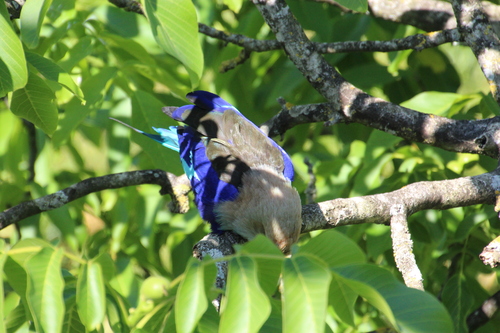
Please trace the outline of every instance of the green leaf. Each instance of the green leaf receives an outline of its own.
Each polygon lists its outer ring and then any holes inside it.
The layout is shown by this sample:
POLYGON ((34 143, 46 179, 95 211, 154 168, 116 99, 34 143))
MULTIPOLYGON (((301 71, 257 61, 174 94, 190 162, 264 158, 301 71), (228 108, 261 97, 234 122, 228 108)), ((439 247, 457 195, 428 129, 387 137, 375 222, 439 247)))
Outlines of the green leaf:
POLYGON ((240 256, 232 259, 229 264, 226 291, 226 296, 223 300, 222 311, 219 332, 258 332, 268 317, 271 312, 271 306, 267 296, 258 283, 257 276, 257 265, 250 257, 240 256))
POLYGON ((298 254, 312 254, 316 256, 327 263, 329 267, 337 266, 355 263, 362 263, 366 262, 365 255, 358 245, 345 235, 335 230, 329 230, 323 232, 319 235, 311 239, 304 245, 299 248, 298 254))
POLYGON ((28 78, 28 74, 26 61, 21 41, 13 30, 6 7, 5 3, 3 0, 0 4, 0 34, 3 38, 0 38, 0 97, 4 97, 7 93, 21 88, 26 85, 28 78))
POLYGON ((175 312, 175 320, 177 332, 182 333, 189 333, 193 331, 201 317, 208 307, 208 303, 204 286, 204 265, 192 257, 185 272, 185 276, 179 287, 176 295, 175 312))
POLYGON ((145 0, 145 7, 146 15, 150 23, 152 31, 158 44, 168 53, 184 64, 190 76, 192 87, 196 86, 200 79, 204 65, 203 55, 200 43, 198 37, 198 29, 196 11, 194 6, 191 0, 145 0))
POLYGON ((87 330, 91 331, 97 328, 102 324, 105 314, 105 294, 104 281, 101 266, 97 263, 93 261, 89 261, 88 263, 81 266, 78 276, 77 285, 76 300, 78 308, 78 313, 81 320, 87 330))
POLYGON ((467 289, 467 286, 463 278, 461 278, 460 274, 456 274, 447 281, 443 289, 442 296, 442 302, 447 308, 453 320, 455 332, 460 333, 468 332, 467 326, 465 320, 472 307, 474 298, 467 289))
POLYGON ((86 331, 85 327, 81 321, 78 312, 76 301, 76 297, 73 296, 65 300, 65 304, 66 308, 65 314, 63 322, 62 333, 85 333, 86 331))
POLYGON ((345 283, 353 290, 366 299, 371 304, 380 310, 395 327, 398 331, 411 332, 453 332, 453 325, 448 313, 442 304, 438 302, 435 297, 425 292, 407 287, 392 276, 390 272, 384 269, 373 265, 363 264, 354 264, 351 265, 333 268, 333 271, 343 278, 345 283))
POLYGON ((259 283, 261 287, 268 296, 271 296, 275 293, 278 286, 279 277, 281 273, 282 262, 285 258, 283 254, 271 240, 262 234, 258 234, 255 238, 241 246, 241 253, 247 254, 251 255, 258 267, 257 274, 259 283))
POLYGON ((69 74, 60 67, 60 66, 49 59, 32 52, 26 51, 26 57, 27 61, 32 65, 47 79, 56 82, 60 84, 64 87, 71 92, 83 102, 84 102, 84 96, 82 91, 79 86, 75 83, 69 74))
POLYGON ((30 258, 25 264, 28 275, 28 282, 27 299, 34 321, 37 332, 59 332, 62 328, 64 313, 64 306, 63 295, 64 281, 61 274, 61 265, 63 254, 63 249, 55 250, 46 246, 38 253, 30 258))
POLYGON ((58 121, 58 111, 54 103, 55 96, 53 92, 44 81, 34 73, 30 73, 29 76, 28 82, 25 87, 17 90, 13 93, 11 105, 11 110, 14 114, 27 120, 33 123, 47 134, 52 134, 56 130, 58 121))
POLYGON ((25 3, 21 12, 20 21, 21 38, 24 43, 30 48, 34 48, 38 45, 39 41, 39 37, 40 31, 45 15, 51 4, 52 0, 40 0, 36 1, 28 1, 25 3))
POLYGON ((400 104, 402 106, 426 113, 431 114, 437 115, 446 116, 448 111, 452 108, 453 105, 472 98, 472 96, 453 93, 433 91, 426 91, 428 92, 423 92, 404 102, 400 104))
POLYGON ((338 317, 343 321, 351 326, 355 326, 354 317, 354 305, 356 300, 359 294, 353 290, 338 274, 332 273, 332 279, 329 290, 329 303, 333 308, 338 317))
POLYGON ((331 279, 331 275, 325 264, 315 257, 311 255, 296 255, 285 260, 283 267, 283 289, 282 293, 283 307, 283 332, 323 332, 325 327, 325 323, 328 295, 328 291, 331 279))
POLYGON ((92 76, 83 82, 82 87, 87 103, 83 106, 79 99, 73 98, 70 102, 65 105, 65 113, 64 118, 61 119, 59 127, 53 136, 53 145, 57 147, 61 145, 70 135, 73 130, 80 124, 91 111, 99 108, 111 84, 112 80, 115 76, 117 72, 117 69, 112 67, 105 67, 98 73, 92 76))
MULTIPOLYGON (((4 305, 5 301, 4 284, 3 278, 3 274, 1 274, 0 277, 0 313, 3 318, 5 311, 4 305)), ((0 239, 0 271, 4 272, 4 265, 6 261, 7 257, 7 254, 4 249, 5 243, 3 239, 0 239)), ((4 320, 0 320, 0 332, 5 332, 5 322, 4 320)))
POLYGON ((224 4, 228 6, 228 8, 235 12, 235 13, 239 13, 240 10, 242 6, 243 2, 242 0, 223 0, 224 4))
POLYGON ((59 66, 69 73, 73 67, 89 55, 90 55, 93 49, 92 38, 88 36, 83 36, 85 37, 80 38, 76 44, 72 46, 68 53, 62 60, 58 62, 59 66))
POLYGON ((168 316, 172 309, 173 298, 161 302, 157 305, 144 316, 138 323, 136 327, 144 330, 144 332, 170 332, 164 330, 167 324, 168 316))
POLYGON ((366 12, 368 9, 368 4, 367 0, 336 0, 337 3, 354 11, 361 12, 366 12))

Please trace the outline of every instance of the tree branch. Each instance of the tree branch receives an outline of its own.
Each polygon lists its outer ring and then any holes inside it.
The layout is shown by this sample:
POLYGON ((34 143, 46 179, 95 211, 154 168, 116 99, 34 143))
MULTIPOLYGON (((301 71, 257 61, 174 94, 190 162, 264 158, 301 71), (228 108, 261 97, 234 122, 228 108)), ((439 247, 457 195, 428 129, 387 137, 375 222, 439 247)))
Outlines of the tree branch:
MULTIPOLYGON (((263 16, 274 32, 278 40, 283 46, 289 58, 315 89, 330 102, 330 107, 322 107, 317 116, 310 115, 310 110, 304 111, 278 115, 278 118, 300 118, 290 122, 295 123, 311 118, 322 119, 328 114, 335 116, 333 121, 355 122, 393 134, 414 142, 421 142, 448 150, 464 152, 470 152, 482 154, 496 158, 499 154, 495 139, 500 136, 500 118, 494 118, 476 121, 459 121, 414 111, 369 95, 365 93, 348 82, 331 66, 325 60, 309 40, 283 0, 269 1, 262 1, 254 0, 263 16)), ((285 122, 280 120, 280 125, 285 122)))
POLYGON ((452 0, 452 5, 458 24, 459 31, 468 45, 474 53, 483 72, 489 83, 490 89, 495 100, 500 106, 500 40, 493 29, 479 1, 475 0, 452 0))
MULTIPOLYGON (((389 0, 368 0, 369 7, 371 15, 390 21, 414 26, 425 31, 436 31, 446 29, 452 29, 457 27, 456 22, 451 4, 443 1, 429 0, 401 0, 397 1, 389 0)), ((490 19, 495 25, 495 29, 500 29, 500 6, 491 3, 484 0, 482 3, 485 10, 490 19)))
POLYGON ((155 184, 161 186, 160 194, 171 194, 177 212, 183 212, 187 211, 189 204, 187 194, 190 190, 189 182, 185 175, 179 177, 161 170, 143 170, 114 174, 93 178, 89 178, 57 192, 46 196, 19 204, 0 213, 0 229, 29 217, 40 213, 58 208, 70 202, 80 198, 88 194, 104 190, 144 184, 155 184))
MULTIPOLYGON (((419 51, 428 48, 432 48, 447 43, 461 41, 461 36, 455 28, 450 30, 446 30, 423 34, 416 34, 404 38, 385 41, 355 41, 333 42, 329 43, 323 42, 311 42, 315 47, 318 52, 323 54, 357 52, 388 52, 412 49, 419 51)), ((239 34, 231 34, 208 26, 202 23, 198 23, 199 32, 208 36, 214 38, 243 47, 246 51, 263 52, 281 49, 280 43, 276 40, 258 40, 239 34)))
POLYGON ((464 177, 451 180, 433 181, 425 181, 410 184, 398 190, 380 194, 351 198, 340 198, 315 204, 304 205, 302 211, 303 224, 302 232, 332 228, 340 226, 364 223, 373 223, 386 224, 390 222, 395 208, 403 207, 409 216, 419 211, 429 209, 447 209, 478 204, 493 204, 500 189, 500 169, 492 172, 470 177, 464 177))
POLYGON ((393 104, 357 91, 358 95, 352 96, 357 93, 343 88, 345 102, 352 100, 348 112, 336 109, 334 103, 325 103, 302 105, 292 105, 288 103, 280 103, 282 107, 281 111, 261 126, 271 137, 282 135, 288 130, 298 125, 319 122, 325 122, 327 126, 337 123, 359 123, 372 128, 387 132, 410 141, 423 143, 450 151, 485 155, 494 158, 498 158, 500 153, 497 144, 500 134, 500 117, 476 120, 457 120, 419 112, 393 104))
POLYGON ((393 204, 391 208, 391 214, 392 216, 390 222, 393 253, 398 270, 401 272, 406 285, 409 287, 421 290, 424 290, 422 274, 416 263, 416 260, 413 251, 413 244, 409 230, 408 225, 407 217, 404 205, 393 204))
POLYGON ((484 301, 482 305, 468 316, 466 320, 467 326, 469 328, 469 332, 473 332, 477 330, 477 329, 485 324, 497 313, 500 308, 500 290, 492 296, 485 301, 484 301))

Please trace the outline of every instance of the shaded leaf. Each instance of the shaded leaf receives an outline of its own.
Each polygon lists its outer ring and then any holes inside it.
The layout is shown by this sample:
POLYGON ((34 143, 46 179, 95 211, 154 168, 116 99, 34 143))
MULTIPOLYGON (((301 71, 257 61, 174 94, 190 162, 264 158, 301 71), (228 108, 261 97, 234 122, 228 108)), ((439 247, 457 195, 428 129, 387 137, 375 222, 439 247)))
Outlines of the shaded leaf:
POLYGON ((333 271, 343 278, 345 283, 347 284, 360 295, 365 298, 374 306, 379 309, 398 330, 409 332, 453 332, 453 326, 448 313, 442 304, 438 302, 435 297, 425 292, 407 287, 392 276, 390 272, 384 269, 373 265, 363 264, 355 264, 346 266, 333 268, 333 271))
POLYGON ((449 279, 444 286, 441 298, 443 303, 447 308, 453 320, 455 332, 460 333, 469 331, 466 325, 466 319, 473 305, 473 295, 468 291, 467 286, 463 278, 460 277, 460 274, 456 274, 449 279))

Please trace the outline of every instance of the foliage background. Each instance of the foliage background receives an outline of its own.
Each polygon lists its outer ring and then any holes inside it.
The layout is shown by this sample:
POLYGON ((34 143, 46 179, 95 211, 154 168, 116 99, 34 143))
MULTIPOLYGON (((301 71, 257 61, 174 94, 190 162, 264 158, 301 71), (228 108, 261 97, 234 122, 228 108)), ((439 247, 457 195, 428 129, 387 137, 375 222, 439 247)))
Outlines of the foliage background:
MULTIPOLYGON (((405 287, 393 260, 389 227, 383 225, 361 224, 303 235, 292 259, 286 259, 263 237, 247 244, 230 262, 228 285, 220 319, 210 302, 219 293, 212 288, 215 269, 212 259, 199 263, 191 258, 193 245, 209 231, 193 207, 185 216, 170 213, 156 186, 144 185, 94 193, 65 206, 33 217, 2 230, 3 297, 0 307, 5 319, 0 328, 9 332, 110 332, 235 331, 293 331, 302 326, 312 331, 356 332, 388 327, 410 332, 449 331, 465 331, 465 318, 498 288, 498 271, 482 265, 477 255, 500 231, 500 224, 492 206, 482 205, 439 211, 430 210, 411 215, 410 225, 416 259, 424 277, 425 294, 405 287), (280 271, 283 275, 281 295, 275 289, 280 271)), ((323 98, 308 84, 282 51, 254 52, 247 61, 224 73, 218 73, 222 63, 238 56, 240 47, 196 33, 196 20, 218 29, 258 39, 275 38, 251 2, 231 1, 144 1, 148 18, 122 10, 103 0, 44 0, 33 6, 10 27, 4 4, 0 4, 3 31, 17 58, 2 58, 3 64, 18 65, 21 70, 2 82, 6 103, 0 105, 0 210, 4 210, 23 201, 47 195, 85 179, 118 172, 159 168, 180 175, 182 170, 177 154, 107 119, 113 116, 144 130, 176 124, 162 114, 161 107, 186 105, 184 95, 195 88, 215 92, 239 108, 253 122, 261 124, 279 111, 278 96, 294 104, 322 103, 323 98), (186 29, 169 50, 164 33, 170 36, 180 29, 186 29), (34 129, 21 118, 26 118, 38 126, 34 129)), ((318 201, 388 192, 417 181, 451 179, 495 170, 497 162, 488 157, 450 152, 409 141, 356 124, 337 124, 328 128, 321 123, 296 126, 279 141, 291 156, 296 169, 295 187, 302 195, 309 180, 305 158, 313 162, 318 201)), ((413 51, 330 54, 325 56, 349 82, 375 96, 419 111, 459 119, 481 119, 496 116, 499 111, 473 53, 466 46, 445 44, 436 48, 413 51)), ((419 29, 360 14, 342 12, 339 8, 323 3, 293 0, 287 2, 312 41, 387 40, 419 33, 419 29)), ((477 332, 498 332, 498 318, 477 332)))

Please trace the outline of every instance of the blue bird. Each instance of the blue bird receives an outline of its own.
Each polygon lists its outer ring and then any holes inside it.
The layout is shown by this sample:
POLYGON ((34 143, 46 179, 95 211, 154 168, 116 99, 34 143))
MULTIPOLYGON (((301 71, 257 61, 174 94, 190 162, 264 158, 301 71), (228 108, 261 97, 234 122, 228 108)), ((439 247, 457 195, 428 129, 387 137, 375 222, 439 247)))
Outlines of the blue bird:
POLYGON ((225 230, 231 230, 249 240, 259 234, 264 234, 274 242, 284 253, 288 253, 292 244, 298 240, 301 228, 301 202, 297 191, 291 186, 294 176, 294 170, 290 158, 285 151, 227 101, 214 94, 204 91, 194 91, 185 96, 194 104, 178 107, 164 107, 163 112, 175 120, 183 123, 188 126, 172 126, 168 129, 152 128, 159 134, 150 134, 124 124, 136 131, 158 142, 164 146, 179 152, 184 171, 189 179, 195 196, 195 203, 202 218, 210 223, 213 232, 219 233, 225 230))

